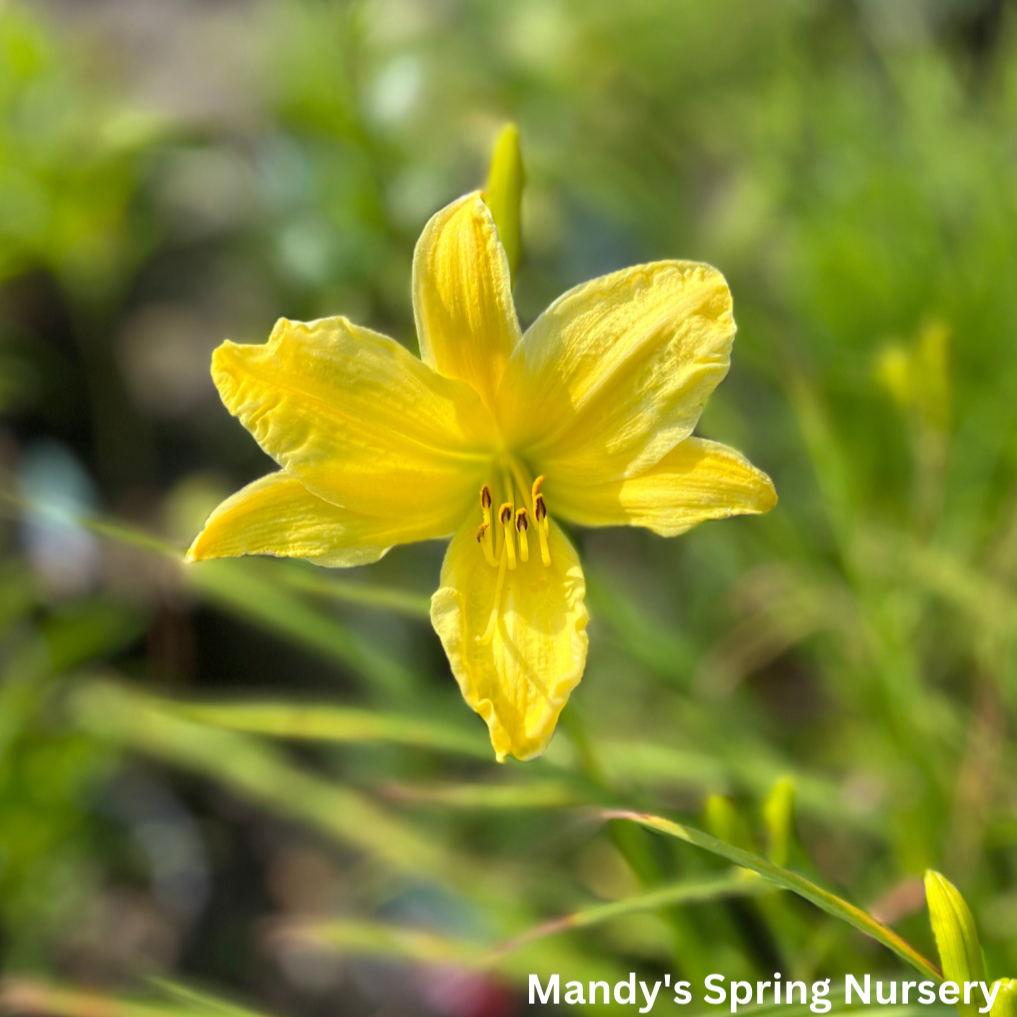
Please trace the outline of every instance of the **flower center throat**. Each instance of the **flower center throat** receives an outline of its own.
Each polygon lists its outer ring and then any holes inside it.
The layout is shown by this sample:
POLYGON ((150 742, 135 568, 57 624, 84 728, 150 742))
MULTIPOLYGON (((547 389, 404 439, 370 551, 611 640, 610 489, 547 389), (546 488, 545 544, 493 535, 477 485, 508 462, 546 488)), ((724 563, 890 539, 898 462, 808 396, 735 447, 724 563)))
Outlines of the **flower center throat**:
POLYGON ((480 491, 481 523, 476 532, 476 539, 489 565, 495 568, 515 570, 520 561, 525 563, 529 560, 531 536, 536 535, 542 565, 549 567, 551 563, 548 539, 549 527, 546 504, 540 488, 545 477, 538 476, 526 494, 517 470, 513 469, 502 477, 506 500, 500 503, 497 512, 493 512, 494 500, 490 484, 485 484, 480 491))

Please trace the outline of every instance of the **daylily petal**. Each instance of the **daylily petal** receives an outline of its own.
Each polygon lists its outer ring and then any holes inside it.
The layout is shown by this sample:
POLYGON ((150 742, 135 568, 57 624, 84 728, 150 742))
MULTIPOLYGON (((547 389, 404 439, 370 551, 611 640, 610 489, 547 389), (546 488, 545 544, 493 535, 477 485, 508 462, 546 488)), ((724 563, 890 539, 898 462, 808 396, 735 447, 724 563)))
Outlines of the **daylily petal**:
POLYGON ((286 471, 280 471, 254 481, 215 508, 188 551, 187 560, 192 561, 249 555, 303 558, 321 566, 348 567, 376 562, 395 544, 444 536, 444 531, 429 529, 427 520, 407 514, 391 520, 368 516, 335 506, 317 497, 286 471))
POLYGON ((550 474, 543 485, 547 500, 562 517, 585 526, 637 525, 646 527, 663 536, 676 536, 705 520, 768 512, 777 503, 777 496, 770 478, 735 450, 717 442, 691 437, 681 442, 657 463, 636 477, 580 488, 560 483, 550 474))
POLYGON ((509 266, 491 214, 478 191, 457 200, 432 217, 418 241, 413 261, 413 301, 422 360, 446 377, 466 381, 491 405, 506 363, 521 336, 512 296, 509 266))
POLYGON ((280 320, 266 345, 239 346, 227 341, 215 351, 211 372, 226 407, 241 420, 266 452, 317 496, 329 502, 367 515, 423 517, 431 532, 452 533, 477 494, 495 424, 476 393, 464 383, 443 378, 394 341, 337 317, 306 324, 280 320))
POLYGON ((587 651, 585 581, 576 551, 553 521, 550 528, 551 565, 544 568, 537 553, 513 570, 503 568, 502 588, 499 593, 499 568, 488 565, 477 544, 472 520, 461 528, 449 546, 442 568, 440 589, 432 597, 431 616, 466 702, 486 721, 499 762, 510 754, 525 761, 542 753, 549 743, 562 707, 582 677, 587 651))
POLYGON ((594 484, 637 475, 692 433, 707 397, 727 372, 735 328, 728 287, 721 273, 707 265, 677 261, 653 263, 613 273, 574 288, 555 301, 526 332, 505 369, 498 395, 498 412, 507 440, 527 458, 534 470, 568 484, 594 484))

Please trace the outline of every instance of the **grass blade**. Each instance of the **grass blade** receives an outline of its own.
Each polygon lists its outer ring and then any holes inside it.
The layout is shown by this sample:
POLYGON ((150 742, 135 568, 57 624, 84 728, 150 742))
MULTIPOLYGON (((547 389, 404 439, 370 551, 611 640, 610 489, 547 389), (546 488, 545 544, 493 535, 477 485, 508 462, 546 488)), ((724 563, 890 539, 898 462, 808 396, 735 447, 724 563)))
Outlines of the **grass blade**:
POLYGON ((173 1002, 113 996, 100 993, 69 988, 31 979, 13 978, 0 983, 0 1012, 15 1014, 36 1014, 48 1017, 196 1017, 200 1015, 219 1017, 229 1014, 239 1017, 258 1017, 257 1013, 217 999, 204 993, 178 992, 179 1002, 173 1002))
POLYGON ((628 820, 647 828, 690 843, 742 867, 755 872, 774 885, 797 894, 832 916, 840 919, 879 942, 924 975, 940 980, 943 976, 940 970, 891 929, 879 922, 870 915, 806 879, 757 855, 725 843, 698 829, 645 813, 610 810, 601 814, 605 820, 617 819, 628 820))
POLYGON ((771 892, 772 888, 765 882, 741 870, 737 870, 730 875, 713 879, 682 881, 639 895, 589 908, 545 922, 526 932, 512 938, 494 951, 492 956, 499 957, 532 942, 563 932, 591 926, 623 915, 656 910, 677 905, 707 902, 720 899, 771 892))
POLYGON ((386 712, 322 705, 299 705, 283 702, 188 703, 165 700, 164 707, 198 722, 220 728, 287 739, 338 742, 381 742, 459 754, 490 761, 493 755, 484 732, 439 721, 386 712))
POLYGON ((384 785, 380 792, 389 800, 413 804, 425 804, 449 808, 471 810, 516 810, 565 808, 591 804, 590 799, 577 787, 564 781, 538 780, 525 783, 447 783, 426 785, 398 783, 384 785))

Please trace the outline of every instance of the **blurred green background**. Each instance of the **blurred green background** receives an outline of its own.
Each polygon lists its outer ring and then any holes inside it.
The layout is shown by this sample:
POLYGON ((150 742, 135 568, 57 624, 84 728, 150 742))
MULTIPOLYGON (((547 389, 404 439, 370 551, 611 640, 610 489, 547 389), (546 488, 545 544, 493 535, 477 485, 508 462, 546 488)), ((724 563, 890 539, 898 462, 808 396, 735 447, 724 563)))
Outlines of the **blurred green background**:
POLYGON ((1017 8, 1001 0, 514 0, 95 0, 0 3, 0 618, 0 952, 8 1010, 138 1016, 230 1008, 184 987, 197 985, 269 1012, 505 1017, 524 1010, 528 971, 595 977, 798 977, 905 970, 888 951, 791 895, 756 895, 707 853, 591 813, 589 805, 626 805, 674 815, 792 867, 870 910, 935 959, 919 877, 928 865, 943 871, 972 902, 993 977, 1017 973, 1017 762, 1011 740, 1017 677, 1017 8), (219 341, 263 342, 275 319, 343 315, 414 345, 409 281, 413 243, 431 213, 484 180, 491 145, 506 118, 519 121, 528 176, 516 300, 524 327, 567 286, 636 262, 676 257, 712 262, 730 280, 739 328, 731 374, 709 403, 698 433, 733 444, 773 476, 782 501, 770 516, 709 523, 673 542, 626 530, 575 532, 589 576, 589 667, 544 760, 496 766, 482 724, 463 704, 426 614, 444 548, 436 544, 397 549, 371 569, 333 574, 294 562, 238 561, 183 568, 176 559, 215 502, 272 466, 219 402, 207 369, 219 341), (625 900, 528 945, 509 942, 544 920, 625 900))

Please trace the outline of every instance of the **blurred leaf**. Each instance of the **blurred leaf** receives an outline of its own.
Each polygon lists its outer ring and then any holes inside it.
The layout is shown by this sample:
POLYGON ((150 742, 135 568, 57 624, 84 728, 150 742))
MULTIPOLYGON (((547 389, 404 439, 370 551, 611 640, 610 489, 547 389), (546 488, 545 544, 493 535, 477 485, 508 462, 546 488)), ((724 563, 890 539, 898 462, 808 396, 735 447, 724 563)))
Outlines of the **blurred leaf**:
MULTIPOLYGON (((509 952, 493 951, 484 943, 429 930, 362 919, 344 918, 327 920, 306 919, 282 923, 275 928, 273 941, 280 947, 367 954, 431 966, 452 966, 476 972, 490 971, 519 985, 527 985, 530 973, 537 973, 544 979, 554 972, 568 972, 569 976, 580 980, 609 980, 613 983, 621 977, 620 968, 608 959, 593 960, 583 952, 571 950, 566 944, 545 941, 521 942, 509 952)), ((622 1006, 611 1002, 607 1007, 597 1006, 609 1012, 624 1012, 622 1006)))
POLYGON ((564 932, 601 923, 623 915, 646 911, 654 911, 678 905, 699 903, 739 896, 751 896, 771 892, 767 884, 741 869, 728 876, 712 879, 680 881, 649 892, 613 902, 596 906, 545 922, 538 926, 509 940, 494 951, 495 957, 509 953, 528 943, 564 932))
POLYGON ((0 1011, 15 1014, 37 1014, 49 1017, 192 1017, 231 1014, 235 1017, 258 1017, 257 1012, 241 1008, 219 1000, 205 993, 197 993, 163 981, 156 983, 180 999, 175 1003, 108 995, 96 992, 79 990, 28 979, 10 978, 0 983, 0 1011))
POLYGON ((295 589, 318 596, 366 607, 384 610, 423 620, 430 621, 430 597, 417 595, 386 587, 338 578, 319 569, 283 561, 272 563, 272 576, 295 589))
POLYGON ((344 951, 368 953, 426 964, 454 965, 475 970, 485 967, 486 952, 481 946, 425 930, 356 919, 337 919, 321 921, 307 920, 280 925, 277 935, 283 943, 296 943, 317 948, 325 947, 344 951))
POLYGON ((197 989, 166 977, 153 976, 148 979, 150 983, 159 989, 166 995, 176 999, 198 1011, 208 1011, 238 1017, 258 1017, 257 1012, 212 995, 206 991, 197 989))
POLYGON ((355 791, 300 770, 266 746, 239 734, 198 724, 144 696, 106 682, 89 682, 76 690, 69 704, 75 721, 94 736, 194 771, 277 813, 303 822, 342 843, 356 847, 393 870, 456 880, 470 877, 470 866, 404 822, 376 807, 355 791))
POLYGON ((590 804, 590 799, 577 786, 561 781, 536 780, 526 783, 509 784, 499 783, 458 784, 454 783, 426 784, 392 783, 383 785, 380 790, 383 795, 393 801, 424 804, 454 809, 490 811, 539 809, 558 809, 590 804))
MULTIPOLYGON (((380 688, 392 695, 403 697, 412 696, 416 680, 400 663, 345 627, 335 618, 289 594, 272 580, 263 563, 234 560, 213 561, 194 565, 183 564, 181 551, 156 536, 119 522, 100 518, 81 519, 82 524, 99 535, 166 556, 179 564, 181 576, 197 594, 298 643, 309 650, 351 668, 368 680, 367 689, 380 688)), ((419 609, 414 599, 399 592, 370 587, 361 591, 351 582, 343 591, 343 598, 366 605, 411 613, 419 609)), ((327 580, 324 587, 311 580, 296 579, 294 569, 284 567, 284 575, 292 585, 318 593, 327 593, 327 580)), ((7 496, 8 503, 19 507, 17 499, 7 496)), ((38 511, 47 512, 47 506, 33 506, 38 511)))
POLYGON ((163 708, 181 713, 194 720, 217 727, 288 739, 345 742, 384 742, 465 755, 487 761, 491 759, 490 744, 483 732, 437 720, 347 707, 316 705, 301 705, 283 702, 190 703, 165 699, 163 708))

